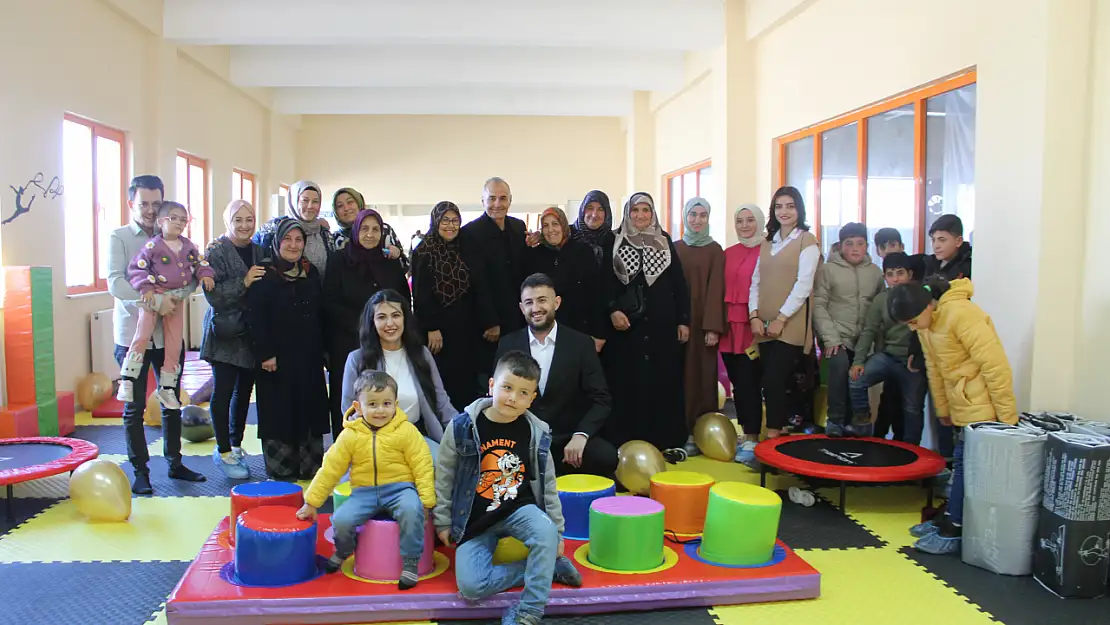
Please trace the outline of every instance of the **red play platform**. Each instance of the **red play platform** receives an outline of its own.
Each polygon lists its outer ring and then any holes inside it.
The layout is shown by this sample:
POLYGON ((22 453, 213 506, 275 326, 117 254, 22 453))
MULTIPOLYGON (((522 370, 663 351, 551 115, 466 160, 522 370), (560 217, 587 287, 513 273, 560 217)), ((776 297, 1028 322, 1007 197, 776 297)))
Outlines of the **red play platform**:
MULTIPOLYGON (((376 583, 356 580, 342 572, 326 575, 302 584, 281 588, 240 587, 228 583, 220 571, 234 559, 227 542, 228 519, 221 521, 170 596, 165 610, 170 625, 220 624, 235 625, 336 624, 422 620, 496 618, 517 598, 514 590, 472 604, 457 594, 453 564, 439 575, 422 580, 416 588, 400 593, 395 583, 376 583)), ((650 574, 617 574, 601 572, 578 564, 584 580, 583 588, 553 587, 547 610, 548 615, 600 613, 816 598, 820 593, 820 573, 780 542, 782 562, 760 568, 725 568, 705 564, 686 554, 682 545, 667 544, 674 566, 650 574)), ((318 515, 318 553, 330 555, 333 549, 323 536, 331 521, 328 515, 318 515)), ((567 540, 566 554, 572 556, 585 543, 567 540)), ((440 547, 437 559, 453 560, 453 549, 440 547)))

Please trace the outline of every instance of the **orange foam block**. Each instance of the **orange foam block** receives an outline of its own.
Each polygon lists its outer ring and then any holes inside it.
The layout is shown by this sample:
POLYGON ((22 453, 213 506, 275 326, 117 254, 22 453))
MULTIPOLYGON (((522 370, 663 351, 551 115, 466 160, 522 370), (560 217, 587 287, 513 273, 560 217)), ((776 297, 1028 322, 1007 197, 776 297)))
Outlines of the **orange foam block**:
POLYGON ((4 326, 6 373, 8 401, 15 406, 31 405, 36 403, 31 276, 29 267, 5 267, 5 289, 4 326))
POLYGON ((58 415, 58 422, 59 436, 67 436, 71 434, 75 431, 75 394, 72 392, 64 391, 57 393, 58 415))
POLYGON ((7 406, 0 409, 0 438, 8 438, 34 436, 39 436, 38 421, 38 409, 35 404, 21 405, 7 406))

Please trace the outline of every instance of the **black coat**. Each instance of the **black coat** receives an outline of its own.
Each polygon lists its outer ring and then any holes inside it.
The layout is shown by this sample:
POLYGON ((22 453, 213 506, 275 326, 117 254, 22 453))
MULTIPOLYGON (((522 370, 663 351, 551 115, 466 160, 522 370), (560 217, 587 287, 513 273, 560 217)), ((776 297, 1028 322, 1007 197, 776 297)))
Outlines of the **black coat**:
POLYGON ((556 318, 560 323, 596 338, 604 338, 606 316, 600 291, 598 265, 589 246, 578 241, 569 240, 558 250, 542 245, 527 249, 524 256, 524 277, 536 273, 546 273, 554 282, 557 295, 562 299, 556 318))
POLYGON ((464 225, 460 233, 467 245, 479 255, 487 273, 490 295, 501 333, 506 334, 525 325, 519 309, 519 299, 520 285, 524 278, 522 261, 526 247, 526 226, 522 220, 506 215, 503 231, 486 213, 464 225))
POLYGON ((941 262, 934 254, 922 255, 925 267, 924 276, 928 277, 939 274, 950 281, 963 278, 972 279, 972 246, 965 241, 957 251, 955 257, 941 268, 941 262))
MULTIPOLYGON (((591 337, 559 322, 557 331, 555 349, 545 389, 533 402, 530 409, 536 416, 550 425, 554 439, 565 438, 581 431, 591 437, 598 433, 605 424, 611 410, 611 399, 603 370, 591 337)), ((530 353, 530 333, 527 327, 500 338, 496 357, 512 350, 530 353)))
POLYGON ((345 251, 339 250, 332 253, 329 259, 323 285, 326 337, 331 355, 339 357, 338 370, 342 371, 348 353, 358 347, 358 335, 363 308, 368 300, 381 289, 393 289, 400 293, 411 308, 411 295, 402 265, 398 259, 384 262, 382 282, 376 281, 374 275, 367 267, 354 266, 347 262, 345 251))
POLYGON ((248 316, 252 349, 259 367, 256 372, 256 394, 259 438, 296 444, 329 431, 328 402, 324 376, 325 348, 322 330, 323 313, 321 280, 317 268, 310 266, 307 278, 290 281, 285 279, 272 268, 247 291, 248 316), (272 358, 277 358, 277 370, 273 372, 262 370, 260 364, 272 358))
POLYGON ((601 270, 605 272, 604 293, 608 313, 618 310, 617 304, 629 290, 643 289, 646 312, 625 331, 616 331, 610 323, 602 356, 613 403, 612 413, 606 427, 605 438, 618 447, 629 440, 645 440, 662 449, 682 446, 686 440, 684 388, 683 371, 684 345, 678 341, 678 325, 689 325, 690 312, 689 293, 680 259, 669 241, 671 264, 649 287, 641 271, 627 286, 620 282, 613 268, 613 248, 609 247, 601 270))

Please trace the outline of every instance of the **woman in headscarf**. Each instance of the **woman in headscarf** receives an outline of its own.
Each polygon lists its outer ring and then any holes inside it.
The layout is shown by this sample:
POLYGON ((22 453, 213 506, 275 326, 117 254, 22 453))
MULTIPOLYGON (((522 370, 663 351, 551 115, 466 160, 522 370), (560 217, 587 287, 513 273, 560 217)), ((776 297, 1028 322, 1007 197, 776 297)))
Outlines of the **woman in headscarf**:
POLYGON ((461 212, 455 203, 443 200, 433 208, 429 227, 422 243, 413 252, 413 297, 415 305, 415 316, 421 331, 427 333, 427 345, 433 355, 445 389, 453 406, 467 406, 474 400, 484 395, 487 381, 478 378, 483 365, 476 357, 484 341, 482 333, 498 324, 490 297, 481 258, 460 239, 461 212))
POLYGON ((606 439, 618 446, 632 439, 646 440, 662 450, 668 460, 676 462, 687 457, 683 447, 686 437, 682 357, 683 345, 689 338, 690 301, 681 263, 668 235, 661 228, 655 213, 654 201, 648 193, 637 192, 625 203, 622 223, 606 256, 605 298, 612 328, 603 354, 613 405, 606 427, 606 439))
POLYGON ((319 217, 322 197, 320 187, 312 181, 302 180, 291 185, 285 209, 287 215, 272 219, 261 227, 253 240, 265 249, 273 248, 277 225, 281 220, 289 218, 295 220, 300 224, 304 237, 304 257, 314 266, 321 277, 325 274, 328 258, 334 247, 327 220, 319 217))
POLYGON ((744 204, 734 212, 734 226, 739 242, 725 250, 725 287, 724 298, 727 314, 727 330, 720 340, 720 353, 732 387, 737 420, 743 431, 743 442, 738 448, 735 460, 758 470, 754 454, 763 424, 763 407, 761 383, 761 370, 759 360, 750 356, 754 351, 748 304, 753 273, 758 260, 765 234, 765 220, 762 210, 754 204, 744 204))
POLYGON ((205 255, 215 274, 215 287, 204 294, 210 306, 204 318, 204 332, 200 349, 200 358, 211 363, 214 385, 210 409, 217 444, 213 454, 213 461, 229 479, 246 479, 250 477, 242 445, 254 380, 255 363, 247 333, 246 312, 246 294, 266 271, 260 264, 265 255, 262 249, 250 241, 256 230, 256 215, 253 205, 243 200, 233 200, 222 213, 227 232, 209 243, 205 255))
POLYGON ((611 248, 614 237, 612 229, 613 216, 608 196, 600 190, 592 190, 586 194, 580 205, 577 220, 571 228, 571 239, 588 245, 594 255, 595 261, 599 267, 605 258, 606 251, 611 248))
POLYGON ((340 249, 331 254, 323 283, 326 339, 328 343, 329 377, 329 402, 333 437, 337 439, 342 429, 342 415, 349 406, 341 405, 344 366, 349 353, 359 347, 359 323, 365 303, 377 292, 384 289, 392 289, 402 294, 407 302, 412 301, 404 270, 399 261, 389 259, 385 250, 381 216, 376 211, 365 209, 358 212, 352 222, 353 237, 340 249))
POLYGON ((306 235, 300 220, 285 217, 275 221, 272 238, 272 262, 261 279, 248 290, 249 313, 248 322, 253 353, 258 366, 256 373, 256 397, 258 416, 258 434, 262 440, 267 474, 274 479, 289 481, 313 478, 322 461, 323 451, 323 435, 329 431, 328 402, 324 373, 325 350, 322 332, 322 287, 319 270, 304 255, 306 235))
POLYGON ((524 256, 524 275, 543 273, 549 276, 555 284, 556 295, 562 300, 555 316, 558 322, 593 337, 598 351, 604 343, 605 321, 603 308, 598 290, 597 265, 589 246, 570 237, 571 232, 565 213, 557 207, 549 207, 543 211, 540 218, 542 241, 539 246, 527 249, 524 256))
MULTIPOLYGON (((342 187, 333 194, 333 211, 339 227, 333 235, 333 246, 335 250, 343 249, 353 237, 353 223, 359 212, 366 209, 366 205, 363 195, 355 189, 348 187, 342 187)), ((383 221, 382 226, 383 238, 385 242, 385 248, 389 253, 389 258, 393 260, 400 260, 405 272, 409 270, 409 261, 406 257, 394 230, 383 221)))
POLYGON ((717 379, 717 358, 719 337, 725 332, 724 275, 725 258, 723 249, 709 234, 710 205, 704 198, 694 197, 686 202, 683 215, 684 227, 682 238, 675 246, 690 293, 690 339, 685 345, 685 413, 688 436, 686 451, 691 454, 699 453, 692 436, 694 425, 700 415, 718 410, 717 379))

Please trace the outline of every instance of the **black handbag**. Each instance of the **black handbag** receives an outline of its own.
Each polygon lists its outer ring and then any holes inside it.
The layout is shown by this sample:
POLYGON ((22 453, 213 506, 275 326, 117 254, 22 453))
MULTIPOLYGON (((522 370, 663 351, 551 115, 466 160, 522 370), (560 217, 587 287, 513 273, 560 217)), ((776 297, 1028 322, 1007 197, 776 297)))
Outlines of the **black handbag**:
POLYGON ((643 290, 643 285, 638 282, 626 286, 622 294, 618 296, 615 302, 615 308, 624 313, 631 323, 638 321, 646 314, 646 302, 643 290))
POLYGON ((236 309, 224 312, 218 312, 213 310, 212 322, 215 336, 220 339, 234 339, 246 334, 247 330, 246 322, 244 312, 240 309, 236 309))

